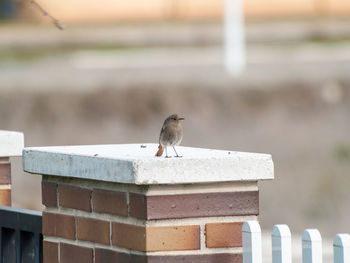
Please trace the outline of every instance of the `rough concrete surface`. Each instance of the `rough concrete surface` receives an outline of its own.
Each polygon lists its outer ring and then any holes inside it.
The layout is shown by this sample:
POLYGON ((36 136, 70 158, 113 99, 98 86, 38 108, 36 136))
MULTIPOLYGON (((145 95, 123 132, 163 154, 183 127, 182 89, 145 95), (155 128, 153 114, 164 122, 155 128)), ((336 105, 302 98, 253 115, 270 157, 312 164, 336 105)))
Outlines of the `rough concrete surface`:
POLYGON ((253 181, 273 179, 273 163, 270 155, 266 154, 247 153, 176 146, 181 157, 177 158, 170 154, 170 158, 155 156, 159 144, 140 144, 99 145, 81 146, 70 146, 25 148, 23 152, 23 167, 26 172, 38 174, 45 174, 105 181, 141 185, 177 184, 219 182, 246 181, 253 181))

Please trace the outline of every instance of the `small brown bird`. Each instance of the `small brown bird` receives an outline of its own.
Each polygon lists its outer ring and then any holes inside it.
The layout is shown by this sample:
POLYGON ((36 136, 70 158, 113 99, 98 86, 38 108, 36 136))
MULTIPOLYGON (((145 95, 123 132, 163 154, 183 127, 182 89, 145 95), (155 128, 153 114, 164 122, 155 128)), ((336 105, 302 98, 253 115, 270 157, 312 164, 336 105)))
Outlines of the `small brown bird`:
POLYGON ((177 114, 171 114, 164 122, 160 133, 158 150, 155 156, 161 156, 163 153, 165 147, 166 154, 165 158, 169 158, 169 157, 167 153, 167 146, 172 146, 176 154, 176 157, 180 157, 176 151, 175 146, 180 144, 183 136, 183 132, 182 127, 180 121, 185 119, 184 118, 180 118, 177 114))

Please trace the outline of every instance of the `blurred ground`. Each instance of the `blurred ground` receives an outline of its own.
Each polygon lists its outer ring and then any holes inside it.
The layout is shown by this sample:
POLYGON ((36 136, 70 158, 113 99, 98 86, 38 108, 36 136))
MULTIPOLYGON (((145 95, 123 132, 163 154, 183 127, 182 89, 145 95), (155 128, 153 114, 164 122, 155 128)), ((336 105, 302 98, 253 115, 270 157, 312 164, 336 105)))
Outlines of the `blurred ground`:
MULTIPOLYGON (((349 201, 350 143, 349 131, 350 125, 350 20, 325 20, 249 22, 247 28, 247 71, 237 79, 227 76, 223 70, 221 44, 221 27, 219 23, 125 25, 113 26, 76 26, 61 32, 49 27, 6 25, 0 27, 0 129, 24 131, 27 146, 151 142, 157 142, 160 127, 165 117, 170 113, 176 112, 186 117, 183 145, 243 151, 272 153, 275 165, 276 180, 260 183, 261 213, 261 225, 268 230, 276 223, 287 223, 293 232, 301 233, 306 227, 317 227, 323 234, 333 236, 338 232, 350 232, 348 221, 350 213, 346 208, 349 201)), ((21 174, 20 158, 14 161, 13 199, 17 206, 40 209, 40 177, 21 174)))

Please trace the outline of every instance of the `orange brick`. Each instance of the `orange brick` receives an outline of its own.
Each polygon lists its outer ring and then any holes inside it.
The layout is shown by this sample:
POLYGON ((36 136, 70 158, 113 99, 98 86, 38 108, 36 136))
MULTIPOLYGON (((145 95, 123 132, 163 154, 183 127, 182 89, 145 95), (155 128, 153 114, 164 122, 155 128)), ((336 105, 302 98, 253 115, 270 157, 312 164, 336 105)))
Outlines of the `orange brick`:
POLYGON ((200 230, 199 226, 195 225, 189 226, 181 226, 159 227, 147 227, 146 229, 147 251, 160 251, 183 250, 195 250, 200 249, 200 230))
POLYGON ((11 206, 11 190, 9 189, 1 189, 0 192, 0 205, 3 206, 11 206))
POLYGON ((235 223, 212 223, 206 224, 206 247, 210 248, 231 247, 242 247, 242 222, 235 223))
POLYGON ((95 219, 79 217, 77 217, 77 239, 82 240, 94 242, 109 245, 110 243, 110 224, 108 221, 104 221, 95 219))
POLYGON ((112 244, 116 246, 142 251, 162 251, 185 250, 195 250, 200 249, 200 229, 198 225, 184 226, 166 226, 158 227, 154 226, 150 227, 139 226, 117 223, 112 223, 112 244))
POLYGON ((146 231, 144 226, 137 226, 126 224, 116 223, 112 223, 112 245, 117 246, 140 251, 146 251, 146 235, 145 233, 146 231))

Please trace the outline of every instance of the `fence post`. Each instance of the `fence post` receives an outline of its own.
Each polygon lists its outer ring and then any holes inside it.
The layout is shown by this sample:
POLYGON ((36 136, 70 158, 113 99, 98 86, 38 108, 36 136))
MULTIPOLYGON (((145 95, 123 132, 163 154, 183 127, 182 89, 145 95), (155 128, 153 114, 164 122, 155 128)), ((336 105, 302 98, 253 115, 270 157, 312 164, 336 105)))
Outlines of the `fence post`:
POLYGON ((262 250, 261 235, 261 231, 259 223, 256 221, 245 221, 242 227, 242 234, 243 256, 243 263, 261 263, 262 261, 262 250))
POLYGON ((322 263, 322 239, 320 233, 317 229, 307 229, 303 232, 302 239, 302 262, 305 263, 322 263))
POLYGON ((15 156, 22 156, 22 151, 24 147, 24 141, 23 134, 18 132, 6 131, 0 130, 0 206, 11 206, 11 168, 10 157, 15 156))
POLYGON ((275 225, 272 230, 272 262, 275 263, 291 263, 292 261, 291 244, 291 234, 290 230, 288 226, 284 224, 278 224, 280 225, 275 225))
POLYGON ((350 262, 350 235, 348 234, 337 234, 334 239, 333 243, 334 255, 334 263, 341 263, 350 262))

